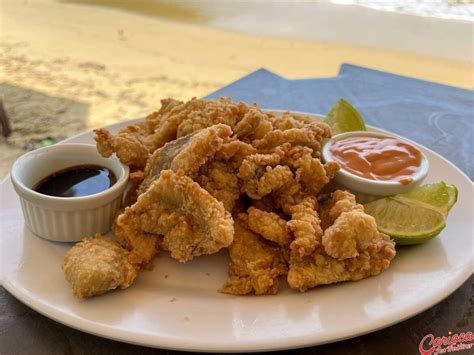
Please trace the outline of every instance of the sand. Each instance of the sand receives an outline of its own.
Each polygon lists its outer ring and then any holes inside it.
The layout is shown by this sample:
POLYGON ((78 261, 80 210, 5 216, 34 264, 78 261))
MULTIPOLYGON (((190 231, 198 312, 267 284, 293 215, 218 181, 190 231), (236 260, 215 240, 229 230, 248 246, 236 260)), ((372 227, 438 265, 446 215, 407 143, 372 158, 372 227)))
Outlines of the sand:
POLYGON ((302 40, 245 35, 198 25, 173 22, 112 9, 56 2, 52 0, 33 1, 1 1, 0 9, 0 93, 7 112, 12 119, 13 133, 8 139, 0 138, 0 176, 7 172, 13 160, 29 146, 48 136, 58 140, 78 132, 121 120, 142 116, 157 108, 161 98, 170 96, 182 99, 202 96, 260 67, 264 67, 288 78, 335 76, 341 63, 347 62, 457 86, 473 88, 472 64, 391 51, 302 40))

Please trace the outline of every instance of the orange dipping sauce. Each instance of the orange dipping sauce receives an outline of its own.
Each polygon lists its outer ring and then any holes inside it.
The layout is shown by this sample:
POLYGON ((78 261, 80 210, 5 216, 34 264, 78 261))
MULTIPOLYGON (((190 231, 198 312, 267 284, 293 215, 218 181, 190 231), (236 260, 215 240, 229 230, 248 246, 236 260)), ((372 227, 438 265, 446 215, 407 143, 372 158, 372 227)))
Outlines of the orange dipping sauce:
POLYGON ((396 138, 386 137, 359 136, 361 137, 350 137, 336 141, 330 146, 330 151, 334 159, 341 164, 344 169, 358 176, 373 180, 392 181, 396 181, 403 185, 407 185, 413 181, 413 177, 420 169, 423 157, 421 152, 415 147, 396 138))

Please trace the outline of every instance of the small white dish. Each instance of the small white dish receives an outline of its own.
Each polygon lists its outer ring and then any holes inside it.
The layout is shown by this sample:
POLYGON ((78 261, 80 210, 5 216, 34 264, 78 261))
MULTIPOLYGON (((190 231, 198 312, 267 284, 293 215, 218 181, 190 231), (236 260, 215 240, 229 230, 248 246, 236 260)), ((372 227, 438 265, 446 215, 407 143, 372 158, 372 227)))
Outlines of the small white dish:
POLYGON ((372 180, 358 176, 348 171, 342 167, 336 174, 334 178, 336 182, 353 191, 370 195, 385 196, 394 195, 406 192, 421 184, 427 175, 429 168, 429 162, 422 150, 415 144, 405 139, 399 137, 378 132, 364 131, 353 131, 335 135, 325 144, 322 150, 322 156, 324 161, 338 161, 333 156, 330 149, 335 142, 351 137, 374 137, 395 138, 405 142, 415 147, 420 151, 422 158, 420 169, 412 176, 412 180, 409 184, 404 185, 396 181, 392 181, 372 180))
POLYGON ((19 196, 26 225, 33 233, 43 238, 54 241, 69 242, 78 241, 88 236, 109 231, 116 212, 121 207, 122 195, 127 184, 130 169, 116 158, 105 158, 99 155, 94 145, 84 144, 62 144, 43 148, 27 153, 16 160, 11 169, 11 179, 16 192, 19 196), (98 165, 107 168, 113 172, 117 179, 116 183, 107 190, 92 195, 77 197, 59 197, 44 195, 33 190, 36 184, 53 173, 78 165, 98 165))

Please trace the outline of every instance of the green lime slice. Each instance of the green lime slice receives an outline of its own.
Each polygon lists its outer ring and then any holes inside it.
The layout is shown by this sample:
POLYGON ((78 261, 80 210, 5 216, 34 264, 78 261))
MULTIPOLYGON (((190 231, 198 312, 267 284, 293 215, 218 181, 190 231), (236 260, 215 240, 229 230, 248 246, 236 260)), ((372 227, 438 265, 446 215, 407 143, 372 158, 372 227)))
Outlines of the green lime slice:
POLYGON ((363 119, 359 112, 353 107, 350 103, 343 99, 339 99, 333 106, 330 111, 326 116, 324 122, 328 124, 331 128, 333 135, 340 133, 351 131, 365 131, 366 127, 363 119))
POLYGON ((440 183, 430 184, 419 187, 407 193, 384 198, 368 203, 364 205, 365 211, 376 219, 377 225, 380 232, 387 234, 393 238, 398 245, 405 245, 422 243, 436 236, 443 230, 449 210, 457 200, 458 191, 454 185, 448 185, 441 181, 440 183))
POLYGON ((437 209, 445 215, 448 213, 457 200, 458 193, 457 188, 453 185, 448 185, 442 181, 440 182, 421 186, 407 193, 394 196, 400 200, 413 200, 430 206, 437 209))

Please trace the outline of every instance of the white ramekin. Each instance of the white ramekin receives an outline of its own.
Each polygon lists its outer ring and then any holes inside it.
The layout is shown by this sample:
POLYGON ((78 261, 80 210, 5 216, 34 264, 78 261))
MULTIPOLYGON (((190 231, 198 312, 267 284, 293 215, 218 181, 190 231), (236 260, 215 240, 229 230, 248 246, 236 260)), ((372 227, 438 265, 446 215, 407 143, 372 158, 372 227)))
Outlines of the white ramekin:
POLYGON ((48 240, 66 242, 79 241, 85 237, 100 233, 106 233, 110 228, 117 210, 121 207, 122 195, 127 184, 129 172, 129 168, 114 157, 106 158, 99 155, 94 145, 80 144, 60 144, 35 150, 25 154, 16 160, 11 169, 11 180, 20 199, 26 225, 33 233, 48 240), (108 189, 102 192, 88 196, 63 198, 41 194, 33 190, 36 184, 51 174, 64 169, 79 165, 98 165, 110 169, 115 175, 117 179, 116 183, 108 189))
POLYGON ((324 161, 338 161, 332 157, 330 149, 332 144, 340 140, 351 137, 382 137, 395 138, 404 141, 420 150, 422 156, 422 160, 420 168, 412 177, 413 181, 405 185, 395 181, 389 181, 373 180, 364 178, 351 173, 343 168, 338 171, 334 178, 336 182, 353 191, 370 195, 383 196, 387 196, 407 192, 420 184, 427 175, 429 168, 429 164, 428 160, 419 147, 414 143, 393 135, 388 135, 383 133, 366 131, 354 131, 343 133, 336 135, 326 142, 322 150, 322 156, 324 161))

